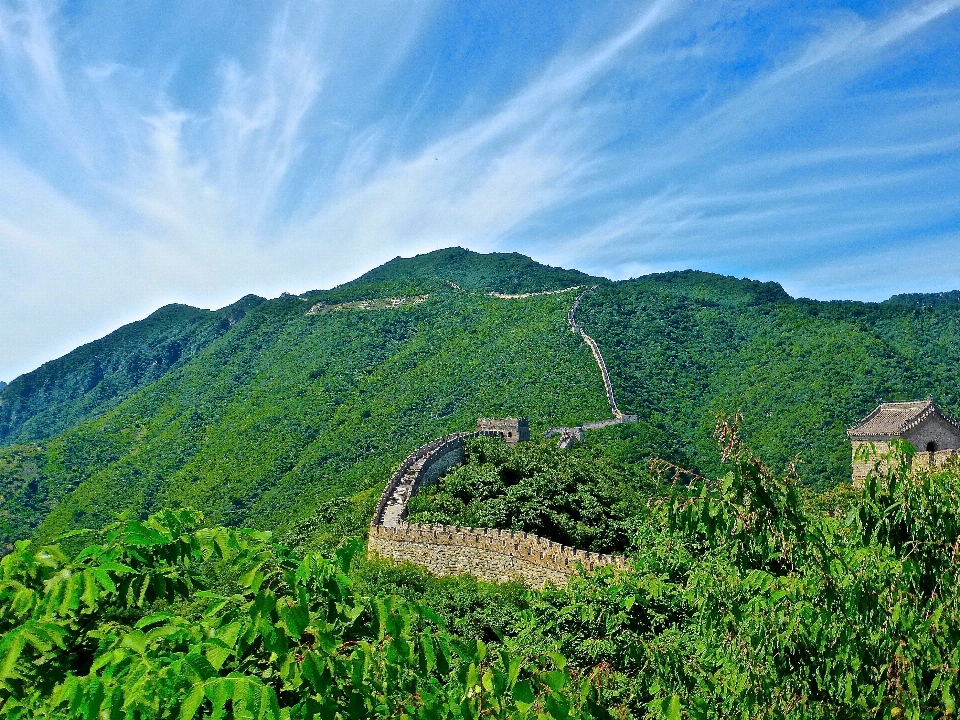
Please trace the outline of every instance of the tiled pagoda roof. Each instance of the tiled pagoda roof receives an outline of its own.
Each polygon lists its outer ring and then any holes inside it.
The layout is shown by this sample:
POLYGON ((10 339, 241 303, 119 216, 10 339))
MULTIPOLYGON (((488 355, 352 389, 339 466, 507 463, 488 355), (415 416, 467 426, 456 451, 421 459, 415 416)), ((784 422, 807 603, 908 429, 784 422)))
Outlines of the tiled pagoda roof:
POLYGON ((882 403, 868 415, 846 432, 851 440, 884 440, 900 437, 909 430, 935 415, 954 427, 960 433, 960 424, 937 407, 931 397, 923 401, 888 403, 882 403))

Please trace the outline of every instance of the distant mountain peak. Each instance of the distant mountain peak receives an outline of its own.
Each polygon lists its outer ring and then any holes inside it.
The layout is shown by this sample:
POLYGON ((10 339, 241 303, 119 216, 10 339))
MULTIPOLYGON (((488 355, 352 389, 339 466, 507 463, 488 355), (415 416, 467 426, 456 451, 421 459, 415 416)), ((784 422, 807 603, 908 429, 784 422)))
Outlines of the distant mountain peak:
POLYGON ((955 306, 960 305, 960 289, 951 291, 934 293, 907 293, 894 295, 884 302, 884 304, 914 307, 927 307, 931 308, 936 307, 955 306))
POLYGON ((465 290, 513 293, 561 289, 575 285, 609 281, 603 278, 596 278, 580 271, 550 266, 519 253, 481 253, 460 247, 449 247, 406 258, 399 256, 337 288, 353 288, 365 285, 389 283, 398 283, 434 280, 453 284, 465 290))

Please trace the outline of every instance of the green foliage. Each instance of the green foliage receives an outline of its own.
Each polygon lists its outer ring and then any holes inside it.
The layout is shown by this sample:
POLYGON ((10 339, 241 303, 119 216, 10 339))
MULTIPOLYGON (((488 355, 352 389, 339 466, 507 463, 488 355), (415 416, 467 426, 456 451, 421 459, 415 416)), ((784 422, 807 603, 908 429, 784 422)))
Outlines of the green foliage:
POLYGON ((94 716, 109 704, 108 717, 180 716, 189 700, 196 716, 327 713, 412 716, 490 714, 594 712, 593 699, 624 717, 943 717, 953 714, 957 685, 959 472, 911 475, 896 462, 860 490, 836 483, 849 477, 849 446, 843 431, 878 401, 934 396, 951 413, 960 409, 960 315, 953 301, 924 298, 878 304, 793 301, 779 286, 699 273, 671 273, 603 286, 585 299, 578 318, 604 352, 622 409, 640 413, 641 424, 588 433, 585 445, 563 453, 540 441, 513 452, 491 442, 473 446, 469 463, 421 497, 417 518, 524 529, 591 550, 631 548, 633 571, 604 570, 541 593, 458 578, 434 578, 414 566, 362 560, 350 569, 314 554, 361 536, 385 480, 407 453, 432 437, 472 427, 477 416, 526 415, 535 433, 608 415, 598 371, 586 347, 564 327, 572 293, 500 301, 485 294, 561 288, 590 280, 525 260, 447 251, 389 265, 339 289, 263 301, 227 328, 174 320, 115 347, 114 364, 180 337, 195 338, 179 360, 125 378, 120 369, 87 392, 89 354, 80 353, 33 390, 0 396, 29 398, 39 441, 0 448, 0 533, 6 546, 0 595, 0 712, 22 717, 94 716), (427 302, 403 308, 305 315, 310 304, 430 293, 427 302), (661 456, 698 473, 677 475, 672 496, 650 483, 645 460, 661 456), (289 551, 251 531, 200 528, 192 514, 158 509, 197 506, 217 524, 275 530, 289 551), (722 432, 723 455, 715 454, 714 413, 739 410, 743 418, 722 432), (92 550, 80 551, 85 534, 50 540, 79 527, 107 528, 92 550), (326 686, 297 658, 322 654, 326 686), (366 690, 354 701, 354 670, 366 690), (744 449, 747 443, 769 462, 765 466, 744 449))
POLYGON ((448 634, 434 613, 422 605, 390 596, 364 597, 355 594, 347 572, 357 545, 347 545, 332 561, 312 552, 301 558, 270 542, 267 534, 200 525, 198 513, 165 511, 142 522, 125 520, 106 529, 103 541, 71 557, 57 546, 35 547, 23 541, 0 562, 0 716, 15 718, 238 718, 263 719, 408 717, 413 718, 534 718, 605 717, 590 678, 576 678, 560 655, 524 658, 504 649, 492 653, 482 641, 464 642, 448 634), (236 579, 232 593, 218 594, 202 589, 201 567, 213 558, 228 565, 236 579))
POLYGON ((107 412, 127 397, 158 379, 171 369, 183 365, 209 344, 229 330, 250 309, 263 299, 252 295, 218 311, 206 311, 182 305, 167 305, 145 319, 125 326, 101 339, 80 347, 60 358, 46 363, 36 370, 16 378, 7 388, 0 387, 0 446, 50 437, 68 428, 107 412))
POLYGON ((319 538, 333 534, 312 523, 328 504, 350 498, 348 535, 362 531, 385 479, 407 453, 436 436, 473 427, 478 417, 490 414, 527 416, 539 428, 604 416, 607 412, 601 380, 588 349, 563 326, 569 294, 506 301, 445 288, 422 304, 394 309, 305 315, 310 303, 290 296, 260 304, 189 363, 170 372, 99 419, 80 425, 28 451, 22 447, 0 450, 0 515, 8 529, 5 542, 30 536, 39 520, 41 537, 51 537, 75 527, 102 527, 116 513, 129 509, 142 516, 170 504, 200 507, 215 522, 275 529, 291 542, 294 527, 319 538))
POLYGON ((350 282, 340 286, 338 290, 389 283, 408 283, 412 281, 449 281, 468 291, 484 290, 505 293, 519 293, 561 289, 573 286, 609 282, 602 278, 596 278, 579 271, 546 266, 518 253, 498 253, 482 254, 456 247, 439 250, 409 258, 398 257, 350 282))
POLYGON ((510 448, 501 441, 488 438, 477 438, 468 443, 464 464, 441 477, 435 486, 423 489, 409 504, 410 522, 510 529, 533 533, 571 546, 596 552, 623 551, 629 544, 630 533, 649 496, 659 491, 659 486, 640 462, 653 454, 652 448, 643 448, 643 439, 657 436, 641 424, 616 428, 616 432, 594 432, 589 445, 577 445, 569 450, 559 450, 554 439, 542 439, 510 448), (624 464, 624 456, 631 453, 640 455, 630 458, 637 464, 624 464), (606 444, 595 436, 610 435, 606 444))
POLYGON ((934 293, 908 293, 895 295, 883 302, 884 304, 899 305, 903 305, 913 307, 939 307, 960 305, 960 290, 953 290, 953 291, 934 293))
POLYGON ((720 472, 711 435, 715 414, 743 412, 743 438, 775 468, 784 469, 799 457, 798 471, 804 483, 825 490, 850 477, 850 446, 844 431, 874 408, 878 401, 922 399, 932 394, 947 413, 960 414, 960 313, 957 305, 794 301, 776 283, 762 283, 693 272, 659 274, 604 286, 585 298, 578 313, 579 321, 602 349, 622 411, 635 412, 675 438, 702 476, 720 472))
POLYGON ((911 472, 907 457, 896 452, 883 474, 873 474, 862 491, 848 488, 832 497, 850 512, 842 515, 821 499, 812 503, 794 473, 775 474, 744 447, 736 419, 719 424, 724 472, 717 480, 688 487, 652 507, 637 537, 633 572, 604 571, 591 577, 575 577, 569 586, 531 597, 530 608, 513 641, 531 651, 557 647, 576 667, 609 667, 603 702, 633 716, 734 717, 843 718, 880 717, 943 718, 955 714, 960 650, 960 466, 935 473, 911 472))
MULTIPOLYGON (((433 578, 420 568, 374 560, 350 561, 358 546, 349 543, 330 559, 314 552, 296 553, 251 530, 203 526, 194 511, 164 511, 143 522, 126 519, 107 527, 96 543, 73 555, 61 546, 20 542, 0 563, 0 714, 12 717, 441 717, 830 718, 892 717, 943 718, 955 714, 960 655, 960 465, 933 473, 911 470, 909 448, 896 448, 859 489, 845 486, 814 496, 792 471, 775 473, 746 449, 737 417, 717 424, 722 473, 709 482, 662 463, 655 468, 675 473, 672 493, 644 497, 644 511, 633 516, 631 568, 574 575, 567 586, 537 592, 462 578, 433 578)), ((579 466, 574 455, 531 444, 525 460, 500 445, 479 442, 470 448, 474 467, 528 467, 564 473, 579 466), (565 458, 568 469, 549 464, 565 458)))
POLYGON ((35 407, 17 410, 21 430, 44 424, 37 443, 0 448, 0 544, 35 534, 48 539, 72 528, 102 526, 125 509, 142 516, 165 506, 200 507, 214 522, 274 529, 296 547, 334 547, 342 536, 363 533, 365 512, 398 462, 418 445, 442 434, 471 428, 479 415, 527 415, 535 432, 608 416, 599 375, 587 348, 564 327, 572 293, 499 301, 486 291, 535 291, 598 282, 601 289, 585 298, 578 318, 604 351, 621 406, 644 419, 644 435, 616 444, 626 455, 644 453, 672 458, 705 476, 719 473, 711 436, 714 413, 744 411, 743 436, 774 468, 785 469, 796 457, 802 482, 823 490, 850 476, 849 448, 844 431, 878 401, 934 396, 948 412, 960 412, 960 315, 955 304, 835 303, 793 300, 777 285, 691 272, 667 273, 614 284, 536 263, 520 255, 482 255, 455 248, 390 263, 338 288, 263 301, 241 301, 244 317, 228 308, 213 314, 180 307, 163 311, 30 374, 31 392, 10 385, 0 396, 0 416, 26 397, 35 407), (312 303, 430 294, 417 306, 305 315, 312 303), (90 392, 84 391, 95 361, 113 368, 90 392), (184 352, 172 366, 158 356, 179 342, 184 352))

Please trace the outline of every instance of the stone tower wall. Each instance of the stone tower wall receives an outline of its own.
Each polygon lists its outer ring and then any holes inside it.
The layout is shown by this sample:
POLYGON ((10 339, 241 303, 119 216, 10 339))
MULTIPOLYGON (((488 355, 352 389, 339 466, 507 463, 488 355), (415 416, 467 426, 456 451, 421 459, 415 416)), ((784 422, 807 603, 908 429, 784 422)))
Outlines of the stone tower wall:
POLYGON ((929 442, 935 442, 936 451, 960 449, 960 434, 957 429, 937 416, 934 416, 910 429, 904 434, 904 438, 912 443, 918 454, 925 453, 929 442))
MULTIPOLYGON (((890 452, 891 445, 887 441, 853 441, 852 456, 853 473, 852 478, 854 486, 858 487, 862 486, 869 472, 877 465, 880 473, 884 473, 887 465, 885 460, 877 460, 890 452), (867 446, 868 452, 872 443, 872 458, 868 460, 858 460, 858 449, 862 446, 867 446)), ((952 458, 960 456, 960 449, 951 449, 939 450, 931 453, 923 450, 924 445, 919 448, 914 445, 917 451, 912 460, 912 467, 925 470, 940 468, 952 458)))
POLYGON ((480 418, 477 422, 477 432, 495 433, 502 437, 507 444, 514 445, 519 442, 525 442, 530 440, 529 422, 523 418, 480 418))

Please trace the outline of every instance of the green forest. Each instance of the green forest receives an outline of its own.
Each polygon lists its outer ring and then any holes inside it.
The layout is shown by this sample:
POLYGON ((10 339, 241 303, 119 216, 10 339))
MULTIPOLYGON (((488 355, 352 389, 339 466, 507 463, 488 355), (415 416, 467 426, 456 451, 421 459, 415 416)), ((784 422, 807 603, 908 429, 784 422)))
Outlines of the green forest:
POLYGON ((957 609, 960 469, 912 473, 906 446, 860 490, 850 488, 850 447, 844 431, 881 401, 933 398, 949 414, 960 412, 960 301, 956 293, 897 296, 881 304, 793 299, 778 285, 689 271, 614 282, 536 263, 522 255, 482 255, 455 248, 396 261, 336 288, 267 300, 251 296, 217 312, 173 305, 12 381, 0 393, 0 716, 93 718, 868 717, 942 718, 953 714, 960 665, 957 609), (366 557, 362 547, 372 510, 389 476, 411 451, 437 436, 472 429, 478 417, 528 417, 534 439, 513 449, 487 438, 468 445, 466 462, 413 499, 411 520, 524 530, 585 550, 625 554, 631 569, 583 573, 545 591, 460 577, 433 577, 420 568, 366 557), (487 295, 592 287, 576 317, 604 353, 620 407, 640 422, 588 432, 583 443, 563 452, 542 431, 611 417, 600 375, 589 348, 566 327, 566 313, 579 290, 507 300, 487 295), (423 295, 422 303, 308 313, 310 307, 423 295))

